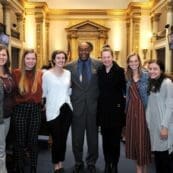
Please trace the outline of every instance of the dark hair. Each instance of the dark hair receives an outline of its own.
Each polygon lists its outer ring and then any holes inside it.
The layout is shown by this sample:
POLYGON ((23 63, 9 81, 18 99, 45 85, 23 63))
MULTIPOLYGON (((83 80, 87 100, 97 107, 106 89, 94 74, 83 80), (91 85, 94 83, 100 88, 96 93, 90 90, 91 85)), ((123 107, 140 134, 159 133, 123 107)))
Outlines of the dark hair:
POLYGON ((4 69, 5 73, 8 73, 9 75, 10 71, 9 69, 10 65, 10 61, 9 52, 7 46, 6 46, 2 44, 0 44, 0 51, 5 50, 7 54, 7 61, 4 65, 4 69))
POLYGON ((49 59, 48 64, 42 66, 41 69, 46 69, 47 70, 51 68, 52 67, 51 60, 50 61, 49 59))
POLYGON ((162 61, 161 61, 157 59, 151 59, 153 60, 149 60, 148 63, 148 64, 152 64, 153 63, 157 64, 162 72, 163 73, 165 73, 165 66, 162 61))
POLYGON ((86 43, 89 45, 90 49, 90 51, 93 51, 93 44, 91 42, 87 41, 86 43))
POLYGON ((106 48, 110 48, 111 50, 111 46, 108 44, 104 44, 102 47, 102 49, 106 48))
POLYGON ((55 66, 55 62, 54 61, 56 57, 57 54, 64 54, 66 62, 68 58, 66 53, 65 52, 65 51, 60 50, 56 50, 54 51, 53 52, 51 58, 51 59, 53 66, 55 66))
POLYGON ((161 74, 159 78, 157 79, 149 79, 148 92, 149 95, 151 91, 154 92, 159 92, 161 87, 161 85, 164 79, 167 78, 171 78, 169 79, 173 80, 171 76, 165 74, 165 66, 162 61, 155 59, 154 60, 150 60, 148 63, 149 65, 153 63, 157 64, 159 67, 161 71, 161 74))

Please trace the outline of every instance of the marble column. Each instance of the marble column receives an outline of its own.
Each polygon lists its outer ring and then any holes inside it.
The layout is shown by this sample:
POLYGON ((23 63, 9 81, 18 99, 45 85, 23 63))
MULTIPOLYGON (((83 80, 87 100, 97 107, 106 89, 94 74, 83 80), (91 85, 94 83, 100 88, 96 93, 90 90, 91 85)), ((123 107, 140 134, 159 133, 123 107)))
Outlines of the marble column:
POLYGON ((3 23, 3 7, 1 3, 0 4, 0 23, 3 23))
POLYGON ((71 47, 71 58, 72 60, 77 58, 78 56, 77 50, 78 48, 78 43, 77 42, 78 36, 76 31, 72 31, 71 36, 70 34, 71 40, 71 45, 70 43, 71 47))
POLYGON ((170 34, 170 29, 173 24, 173 0, 168 0, 167 5, 167 23, 165 23, 170 25, 171 26, 167 29, 166 30, 166 42, 165 57, 166 57, 165 60, 166 72, 171 73, 169 72, 173 72, 173 61, 172 59, 173 51, 169 49, 168 36, 169 32, 170 34))
POLYGON ((132 44, 133 47, 132 48, 133 51, 138 52, 139 52, 139 43, 140 37, 139 39, 140 33, 140 18, 133 18, 133 28, 132 33, 133 31, 132 44))
POLYGON ((36 24, 36 49, 38 61, 38 67, 41 67, 43 64, 44 55, 43 54, 43 33, 44 35, 43 30, 43 20, 44 22, 43 15, 41 13, 37 13, 35 14, 36 24))
POLYGON ((139 50, 140 36, 140 24, 141 12, 141 8, 135 7, 133 7, 129 10, 131 11, 127 14, 128 16, 126 27, 127 27, 127 31, 129 35, 127 42, 128 46, 128 51, 127 49, 128 54, 132 52, 137 52, 138 54, 139 50))
POLYGON ((49 55, 50 57, 49 52, 49 22, 45 22, 47 23, 44 25, 46 25, 46 29, 44 30, 46 30, 45 39, 45 46, 46 44, 45 51, 45 56, 46 54, 44 61, 43 59, 43 64, 47 64, 50 58, 49 55))
POLYGON ((127 35, 126 33, 127 43, 127 51, 126 49, 127 55, 126 55, 127 57, 130 53, 131 51, 131 47, 130 40, 131 42, 130 37, 131 39, 130 34, 130 23, 131 22, 127 21, 126 25, 127 35))
MULTIPOLYGON (((11 36, 11 21, 12 23, 11 18, 11 10, 10 6, 6 5, 5 4, 3 10, 4 16, 2 17, 4 17, 3 21, 4 19, 4 23, 6 27, 6 32, 5 30, 6 34, 9 34, 7 35, 11 36)), ((11 43, 9 38, 9 46, 8 44, 9 55, 11 58, 11 43)))
POLYGON ((158 13, 154 14, 154 15, 151 20, 152 20, 152 28, 153 26, 152 33, 153 33, 152 40, 152 59, 156 59, 157 57, 156 51, 154 47, 154 45, 157 39, 157 34, 159 26, 159 22, 161 14, 162 13, 158 13))
POLYGON ((17 30, 20 34, 20 39, 21 41, 24 40, 24 23, 23 22, 24 18, 22 14, 18 13, 16 14, 17 20, 17 30))

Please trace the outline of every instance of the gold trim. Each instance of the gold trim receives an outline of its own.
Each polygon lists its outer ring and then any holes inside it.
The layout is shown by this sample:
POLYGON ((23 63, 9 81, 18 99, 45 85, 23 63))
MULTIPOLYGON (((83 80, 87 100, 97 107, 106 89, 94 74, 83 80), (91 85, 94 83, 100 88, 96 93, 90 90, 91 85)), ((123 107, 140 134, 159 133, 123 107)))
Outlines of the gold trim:
POLYGON ((19 1, 15 0, 9 0, 11 1, 5 0, 3 0, 1 3, 6 6, 10 5, 9 6, 16 12, 19 12, 20 10, 21 14, 24 10, 23 4, 19 1))
POLYGON ((49 8, 48 9, 47 3, 43 2, 25 2, 24 5, 25 8, 30 9, 36 9, 34 10, 38 9, 42 9, 40 10, 47 12, 49 8))

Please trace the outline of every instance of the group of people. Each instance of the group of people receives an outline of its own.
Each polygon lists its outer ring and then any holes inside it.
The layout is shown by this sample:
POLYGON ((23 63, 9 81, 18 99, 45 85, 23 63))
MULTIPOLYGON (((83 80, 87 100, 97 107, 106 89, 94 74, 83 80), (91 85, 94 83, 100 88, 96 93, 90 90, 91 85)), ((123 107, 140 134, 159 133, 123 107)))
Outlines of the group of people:
POLYGON ((72 134, 72 147, 75 163, 73 173, 82 173, 85 167, 83 156, 83 147, 86 134, 87 146, 86 166, 89 173, 96 173, 96 169, 95 165, 98 158, 98 126, 101 130, 103 151, 105 163, 105 173, 118 173, 118 165, 120 154, 120 140, 122 135, 126 137, 125 147, 126 157, 136 161, 136 173, 148 173, 147 167, 151 160, 151 153, 154 154, 156 169, 157 173, 173 173, 173 83, 171 78, 165 74, 165 69, 163 64, 157 60, 152 60, 148 62, 148 69, 142 69, 141 60, 137 53, 130 54, 127 58, 127 66, 126 70, 119 66, 114 60, 113 52, 110 46, 103 47, 101 51, 101 61, 91 58, 90 54, 93 48, 89 42, 83 42, 78 44, 78 58, 72 62, 67 63, 67 55, 64 51, 58 50, 53 51, 51 58, 52 67, 44 72, 37 68, 37 53, 32 49, 24 51, 21 61, 21 68, 9 71, 10 60, 8 50, 5 46, 0 45, 0 150, 0 173, 7 173, 5 161, 6 154, 5 143, 11 119, 14 125, 15 140, 14 143, 14 155, 17 173, 25 173, 24 159, 26 151, 29 155, 30 161, 30 173, 37 173, 38 140, 38 136, 41 120, 41 111, 45 108, 47 124, 52 139, 52 162, 55 173, 60 173, 64 172, 63 163, 65 159, 66 145, 67 138, 70 126, 72 134))
POLYGON ((1 121, 0 126, 0 173, 7 173, 6 164, 6 138, 10 125, 10 121, 14 122, 14 126, 13 133, 15 134, 14 149, 14 155, 16 166, 16 172, 20 173, 24 172, 24 161, 25 153, 29 152, 31 160, 31 172, 36 173, 37 159, 37 152, 38 134, 40 126, 41 111, 42 89, 42 72, 36 69, 37 60, 37 56, 34 50, 26 50, 23 54, 21 61, 21 65, 20 69, 14 69, 11 73, 9 69, 10 65, 10 59, 8 50, 6 46, 0 44, 0 70, 1 106, 0 108, 1 112, 0 116, 1 121))

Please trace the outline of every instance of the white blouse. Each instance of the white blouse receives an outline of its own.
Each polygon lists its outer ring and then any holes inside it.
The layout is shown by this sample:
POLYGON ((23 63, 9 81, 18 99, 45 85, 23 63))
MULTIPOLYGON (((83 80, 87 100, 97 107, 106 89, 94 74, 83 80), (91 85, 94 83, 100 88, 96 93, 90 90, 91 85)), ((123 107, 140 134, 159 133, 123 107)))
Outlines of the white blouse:
POLYGON ((50 70, 46 71, 43 75, 42 87, 43 91, 43 99, 45 96, 46 100, 46 117, 47 121, 49 121, 55 119, 60 114, 60 110, 61 106, 65 103, 67 103, 71 108, 72 110, 72 105, 70 100, 71 88, 70 89, 71 83, 71 72, 65 69, 62 75, 61 76, 57 76, 52 72, 50 70))

